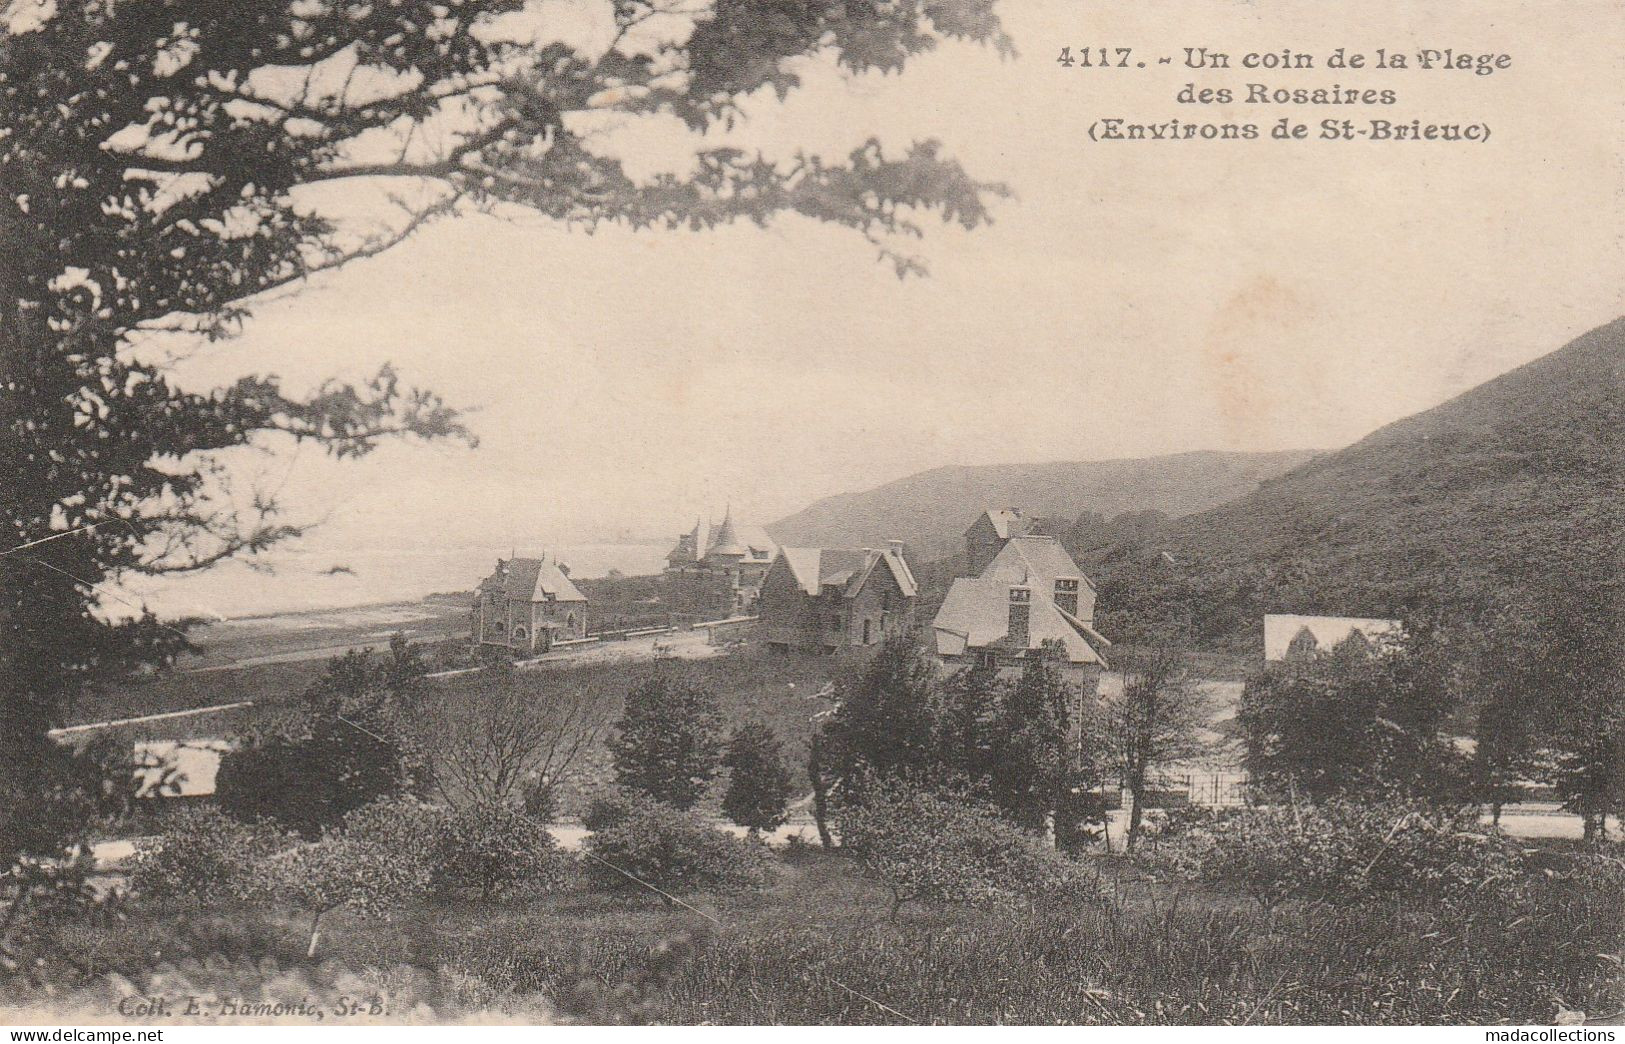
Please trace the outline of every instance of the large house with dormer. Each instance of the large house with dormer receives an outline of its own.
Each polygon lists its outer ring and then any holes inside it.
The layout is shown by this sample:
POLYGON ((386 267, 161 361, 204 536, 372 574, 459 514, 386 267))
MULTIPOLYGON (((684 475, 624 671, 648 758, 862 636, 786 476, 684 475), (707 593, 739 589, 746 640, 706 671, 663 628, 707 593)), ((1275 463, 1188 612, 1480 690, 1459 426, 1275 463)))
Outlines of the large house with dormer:
POLYGON ((779 548, 761 527, 734 522, 729 509, 719 527, 698 521, 691 532, 681 535, 668 557, 663 576, 666 604, 675 624, 717 620, 754 614, 761 584, 779 548))
POLYGON ((757 639, 773 647, 828 651, 875 645, 891 637, 913 633, 918 584, 904 555, 902 541, 890 541, 884 549, 781 548, 761 585, 758 607, 757 639))
POLYGON ((547 651, 556 641, 586 638, 588 599, 570 579, 568 567, 555 560, 516 558, 497 561, 496 570, 477 587, 471 612, 471 630, 474 647, 503 647, 513 652, 532 654, 547 651))
POLYGON ((932 624, 932 651, 945 670, 981 665, 1005 673, 1018 672, 1025 661, 1040 656, 1053 656, 1069 675, 1096 677, 1106 664, 1105 652, 1111 643, 1093 629, 1096 589, 1056 538, 1032 534, 1022 513, 1004 508, 985 512, 966 532, 968 562, 981 565, 977 575, 955 579, 932 624))

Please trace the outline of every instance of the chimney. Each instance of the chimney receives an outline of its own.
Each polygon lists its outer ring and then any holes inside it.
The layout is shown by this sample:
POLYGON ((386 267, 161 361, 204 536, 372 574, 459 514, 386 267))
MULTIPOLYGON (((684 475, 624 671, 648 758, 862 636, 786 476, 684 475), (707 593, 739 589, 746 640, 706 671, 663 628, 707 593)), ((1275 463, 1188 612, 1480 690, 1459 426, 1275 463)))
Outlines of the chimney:
POLYGON ((888 550, 895 553, 898 558, 902 558, 904 550, 904 541, 896 539, 888 539, 886 543, 888 550))
POLYGON ((1054 601, 1058 607, 1075 616, 1078 614, 1080 581, 1075 578, 1057 578, 1055 582, 1054 601))
POLYGON ((1030 641, 1029 623, 1030 613, 1031 589, 1023 586, 1011 586, 1009 593, 1008 626, 1007 637, 1016 648, 1027 648, 1030 641))

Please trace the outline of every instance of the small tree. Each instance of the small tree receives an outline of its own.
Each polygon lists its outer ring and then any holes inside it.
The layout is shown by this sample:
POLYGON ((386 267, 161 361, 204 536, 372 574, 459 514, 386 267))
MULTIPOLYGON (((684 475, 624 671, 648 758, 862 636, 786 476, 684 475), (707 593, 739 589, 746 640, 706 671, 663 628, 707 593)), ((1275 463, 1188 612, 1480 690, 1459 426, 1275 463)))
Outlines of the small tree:
POLYGON ((736 728, 731 737, 723 764, 730 770, 729 784, 722 803, 723 811, 736 823, 747 828, 753 838, 763 830, 772 831, 787 819, 786 805, 791 791, 791 779, 785 767, 781 743, 771 728, 758 723, 747 723, 736 728))
POLYGON ((407 798, 377 802, 346 815, 342 830, 328 832, 317 842, 296 846, 269 859, 260 886, 274 898, 304 908, 310 915, 307 956, 314 956, 320 940, 322 919, 330 912, 343 908, 365 917, 382 916, 428 894, 434 882, 439 839, 444 836, 445 819, 442 813, 407 798))
POLYGON ((253 896, 253 878, 260 862, 291 840, 259 824, 244 824, 207 807, 183 809, 166 822, 163 834, 138 841, 130 878, 131 889, 139 897, 160 902, 196 904, 227 902, 253 896))
POLYGON ((1122 691, 1106 703, 1108 738, 1119 775, 1132 796, 1126 846, 1132 850, 1141 832, 1146 787, 1159 770, 1202 751, 1199 730, 1205 720, 1206 702, 1192 682, 1180 648, 1164 643, 1125 655, 1121 661, 1122 691))
POLYGON ((1050 659, 1037 658, 1028 662, 1014 684, 1000 687, 987 773, 992 799, 1018 824, 1053 839, 1057 811, 1061 807, 1072 773, 1070 736, 1074 732, 1073 707, 1076 695, 1050 659))
POLYGON ((588 686, 550 684, 539 675, 523 680, 508 664, 481 670, 473 687, 449 699, 442 693, 429 693, 414 701, 406 730, 423 761, 435 791, 448 803, 459 808, 502 804, 525 807, 533 816, 544 819, 555 810, 558 788, 576 775, 609 723, 611 695, 588 686))
POLYGON ((690 809, 697 803, 719 770, 721 717, 714 692, 680 681, 662 672, 638 685, 627 696, 624 712, 609 743, 618 780, 623 787, 680 809, 690 809))

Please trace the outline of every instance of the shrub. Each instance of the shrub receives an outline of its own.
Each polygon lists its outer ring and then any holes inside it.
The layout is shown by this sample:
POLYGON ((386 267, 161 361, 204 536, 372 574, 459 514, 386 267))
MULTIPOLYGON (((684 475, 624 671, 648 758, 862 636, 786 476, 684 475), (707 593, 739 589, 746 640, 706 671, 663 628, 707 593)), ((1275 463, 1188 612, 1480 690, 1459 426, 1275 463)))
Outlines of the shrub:
POLYGON ((618 791, 611 790, 593 796, 581 817, 583 824, 589 831, 598 832, 615 825, 624 820, 630 811, 631 803, 627 796, 618 791))
POLYGON ((450 816, 438 843, 434 869, 435 887, 444 893, 464 886, 476 888, 483 899, 515 887, 556 888, 564 878, 567 862, 543 823, 505 804, 483 803, 458 810, 450 816))
POLYGON ((901 779, 869 782, 860 799, 847 802, 838 818, 843 848, 855 852, 868 870, 891 890, 893 916, 901 905, 911 901, 929 904, 983 904, 1016 901, 1076 902, 1094 900, 1099 894, 1094 880, 1078 862, 1043 845, 1037 838, 1009 822, 993 807, 961 794, 938 791, 901 779))
POLYGON ((130 879, 131 890, 144 899, 193 905, 251 897, 257 889, 255 868, 270 854, 287 845, 288 839, 267 825, 246 825, 207 806, 178 810, 160 836, 138 841, 130 879))
POLYGON ((349 813, 340 831, 329 831, 319 841, 298 845, 265 861, 262 867, 263 892, 272 898, 306 910, 311 916, 308 954, 315 955, 321 920, 327 913, 341 908, 364 917, 382 916, 429 893, 434 882, 447 820, 444 811, 404 797, 377 802, 349 813))
POLYGON ((629 799, 622 819, 590 835, 585 842, 589 879, 595 887, 609 891, 636 891, 648 884, 667 892, 720 891, 736 890, 761 884, 766 878, 766 859, 762 847, 714 828, 701 815, 645 799, 629 799))
POLYGON ((1372 897, 1401 897, 1456 901, 1477 894, 1508 894, 1522 880, 1520 848, 1501 836, 1483 832, 1469 814, 1451 814, 1425 805, 1402 803, 1367 805, 1337 801, 1314 806, 1277 806, 1190 817, 1169 825, 1153 859, 1186 876, 1240 887, 1267 909, 1291 899, 1344 903, 1372 897))
POLYGON ((336 827, 347 814, 386 795, 400 791, 409 779, 398 745, 342 722, 321 722, 308 738, 275 738, 228 753, 221 759, 216 782, 216 800, 223 811, 246 823, 266 817, 307 838, 319 838, 323 831, 336 827))

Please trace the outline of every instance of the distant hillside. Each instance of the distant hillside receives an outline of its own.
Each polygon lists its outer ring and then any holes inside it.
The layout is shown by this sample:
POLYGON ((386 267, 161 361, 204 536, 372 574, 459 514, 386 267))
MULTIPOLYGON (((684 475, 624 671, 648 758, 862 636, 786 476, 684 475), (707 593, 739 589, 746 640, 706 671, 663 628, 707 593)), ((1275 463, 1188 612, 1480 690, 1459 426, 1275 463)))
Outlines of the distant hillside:
POLYGON ((957 552, 964 529, 988 506, 1016 506, 1035 514, 1071 520, 1088 511, 1108 516, 1151 509, 1175 516, 1208 509, 1254 490, 1262 480, 1275 477, 1314 456, 1310 450, 1272 453, 1198 452, 1142 459, 945 467, 923 472, 862 492, 832 496, 766 528, 781 544, 819 546, 872 546, 892 537, 907 540, 913 560, 926 561, 957 552))
POLYGON ((1432 409, 1386 426, 1346 449, 1318 457, 1230 503, 1165 523, 1154 533, 1139 532, 1087 557, 1101 587, 1101 625, 1108 634, 1190 613, 1197 632, 1212 640, 1240 643, 1255 634, 1261 613, 1281 611, 1377 616, 1401 613, 1408 605, 1429 602, 1481 608, 1524 604, 1538 589, 1615 582, 1625 561, 1621 479, 1625 471, 1625 322, 1625 317, 1585 334, 1563 348, 1432 409))

